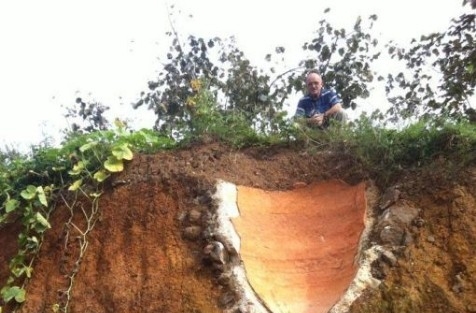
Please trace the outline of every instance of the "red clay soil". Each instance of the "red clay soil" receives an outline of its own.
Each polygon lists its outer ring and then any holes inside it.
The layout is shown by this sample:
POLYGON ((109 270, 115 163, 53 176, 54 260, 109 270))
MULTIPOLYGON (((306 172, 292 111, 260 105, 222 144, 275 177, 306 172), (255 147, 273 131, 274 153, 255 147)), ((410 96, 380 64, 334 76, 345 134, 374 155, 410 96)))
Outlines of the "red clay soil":
MULTIPOLYGON (((180 200, 174 196, 153 184, 138 183, 133 186, 118 187, 101 197, 100 203, 101 213, 93 232, 88 239, 89 243, 77 275, 74 279, 70 302, 70 312, 220 312, 217 306, 218 290, 211 280, 209 271, 200 267, 195 256, 182 237, 178 217, 180 200)), ((79 249, 74 239, 64 248, 65 232, 64 226, 65 216, 59 212, 54 219, 53 223, 35 267, 35 274, 28 287, 28 300, 19 312, 51 312, 51 308, 56 304, 64 305, 65 299, 63 290, 67 289, 69 282, 64 276, 74 272, 74 263, 78 259, 79 249)), ((83 230, 87 228, 78 216, 75 220, 77 226, 83 230)), ((87 210, 90 204, 85 202, 80 205, 87 210)), ((70 239, 79 234, 71 231, 70 239)))
MULTIPOLYGON (((209 221, 214 219, 213 193, 216 180, 221 179, 249 189, 258 193, 290 191, 297 181, 309 185, 335 179, 359 189, 362 182, 368 182, 370 174, 364 171, 355 159, 343 151, 327 151, 305 146, 289 146, 255 147, 238 150, 215 143, 206 143, 172 151, 165 151, 152 155, 136 155, 123 172, 113 177, 100 197, 97 221, 86 238, 88 245, 81 258, 79 246, 80 234, 75 227, 83 231, 87 228, 81 207, 89 213, 91 202, 81 198, 76 204, 72 223, 67 223, 70 215, 66 204, 60 200, 51 218, 52 229, 47 231, 39 254, 33 264, 33 277, 26 283, 27 301, 19 307, 3 306, 3 312, 50 313, 59 307, 64 312, 66 302, 70 313, 135 312, 182 312, 209 313, 226 311, 235 300, 225 279, 220 274, 221 269, 213 265, 204 255, 204 248, 213 235, 209 231, 209 221)), ((442 171, 415 172, 400 178, 402 195, 420 206, 424 223, 412 231, 413 241, 392 267, 378 268, 377 274, 385 280, 380 287, 365 294, 355 304, 349 312, 476 312, 476 254, 476 171, 469 170, 445 180, 442 171)), ((0 279, 4 282, 8 276, 8 260, 14 255, 18 229, 14 223, 0 228, 0 279)), ((309 241, 317 252, 322 239, 309 241)), ((258 234, 267 234, 267 230, 260 226, 258 234)), ((74 199, 67 197, 67 205, 72 206, 74 199)), ((300 236, 295 245, 301 246, 303 240, 300 236)), ((309 286, 318 288, 317 282, 309 282, 309 286)), ((346 261, 338 266, 350 266, 350 261, 346 261)), ((345 216, 341 216, 343 223, 349 223, 345 216)), ((351 244, 355 246, 355 238, 352 234, 351 244)), ((316 294, 316 290, 309 290, 310 296, 316 294)), ((334 197, 332 201, 340 202, 339 197, 334 197)), ((321 214, 334 213, 331 209, 321 214)), ((330 240, 328 235, 324 234, 324 240, 330 240)))
POLYGON ((353 279, 357 268, 355 262, 360 237, 364 227, 364 218, 366 205, 365 196, 365 184, 350 186, 342 181, 332 180, 289 191, 268 191, 242 186, 238 187, 238 207, 241 214, 233 222, 241 238, 241 254, 250 284, 272 312, 325 313, 338 301, 353 279))

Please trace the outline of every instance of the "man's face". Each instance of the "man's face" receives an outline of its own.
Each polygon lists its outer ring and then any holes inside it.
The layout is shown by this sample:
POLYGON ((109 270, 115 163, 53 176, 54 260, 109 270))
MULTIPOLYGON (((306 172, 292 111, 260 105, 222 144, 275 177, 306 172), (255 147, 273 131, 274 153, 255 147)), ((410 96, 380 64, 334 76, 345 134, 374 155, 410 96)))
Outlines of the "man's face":
POLYGON ((315 97, 319 96, 321 90, 323 85, 321 76, 315 73, 312 73, 307 76, 306 83, 308 92, 311 97, 315 97))

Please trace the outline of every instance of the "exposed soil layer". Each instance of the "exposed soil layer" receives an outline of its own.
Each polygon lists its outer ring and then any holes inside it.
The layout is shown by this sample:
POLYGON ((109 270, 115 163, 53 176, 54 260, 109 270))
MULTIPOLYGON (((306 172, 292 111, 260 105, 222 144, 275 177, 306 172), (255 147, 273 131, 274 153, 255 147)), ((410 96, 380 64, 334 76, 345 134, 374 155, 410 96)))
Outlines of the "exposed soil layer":
MULTIPOLYGON (((123 172, 113 178, 99 199, 97 216, 90 212, 96 207, 87 199, 67 199, 68 206, 75 204, 72 219, 67 205, 60 201, 52 217, 52 229, 47 232, 40 253, 34 262, 33 276, 26 286, 27 300, 16 312, 52 312, 54 308, 68 306, 68 312, 224 312, 234 299, 218 268, 205 256, 203 250, 212 234, 207 233, 208 221, 213 218, 212 194, 216 179, 221 179, 238 185, 269 190, 292 190, 297 183, 311 184, 333 179, 339 179, 351 185, 362 183, 371 184, 371 177, 352 156, 339 152, 311 150, 307 147, 286 146, 258 147, 237 150, 214 143, 207 143, 173 151, 166 151, 152 155, 136 155, 123 172), (85 221, 83 210, 93 217, 89 226, 85 221)), ((431 169, 409 172, 394 181, 401 191, 401 197, 419 208, 418 221, 408 228, 409 238, 395 254, 396 262, 375 262, 374 275, 383 281, 377 288, 368 290, 351 307, 350 312, 476 312, 476 170, 469 169, 455 176, 431 169)), ((0 229, 0 278, 4 282, 8 274, 8 261, 15 252, 15 243, 18 232, 13 224, 0 229)), ((376 231, 370 240, 379 243, 382 239, 376 231)), ((370 207, 377 214, 381 214, 378 207, 370 207)), ((11 312, 14 308, 6 307, 3 312, 11 312)), ((379 186, 382 193, 387 186, 379 186)))
POLYGON ((314 184, 289 191, 268 191, 247 187, 238 187, 238 204, 240 216, 232 220, 241 239, 241 248, 240 252, 250 284, 271 311, 277 312, 326 313, 338 301, 354 278, 357 268, 355 260, 359 247, 359 241, 364 228, 364 223, 366 203, 365 198, 365 184, 350 186, 340 181, 330 180, 318 184, 314 184))

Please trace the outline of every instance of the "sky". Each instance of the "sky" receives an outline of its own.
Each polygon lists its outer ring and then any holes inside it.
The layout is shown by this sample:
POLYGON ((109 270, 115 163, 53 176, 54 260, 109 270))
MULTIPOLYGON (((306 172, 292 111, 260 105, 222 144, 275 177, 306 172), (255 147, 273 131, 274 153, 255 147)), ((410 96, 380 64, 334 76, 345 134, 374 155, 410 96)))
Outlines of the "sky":
MULTIPOLYGON (((66 107, 71 107, 78 96, 110 106, 109 119, 117 117, 128 120, 133 127, 152 127, 155 116, 147 109, 131 110, 131 104, 147 86, 147 81, 155 79, 171 39, 164 35, 173 25, 177 32, 186 36, 191 34, 205 38, 234 36, 238 46, 252 62, 259 63, 278 46, 285 46, 289 64, 283 65, 292 68, 302 59, 302 44, 312 39, 325 8, 331 8, 331 13, 326 15, 334 27, 350 28, 358 16, 379 15, 374 29, 379 39, 405 43, 424 34, 447 29, 451 19, 465 12, 460 0, 407 0, 393 1, 371 0, 317 0, 269 1, 243 0, 239 1, 217 0, 80 0, 18 0, 16 1, 0 1, 0 147, 11 147, 22 150, 32 144, 38 144, 48 136, 57 145, 63 136, 61 130, 67 128, 69 121, 64 118, 66 107)), ((369 101, 377 101, 384 94, 376 91, 369 101)), ((288 103, 291 111, 296 103, 288 103)))

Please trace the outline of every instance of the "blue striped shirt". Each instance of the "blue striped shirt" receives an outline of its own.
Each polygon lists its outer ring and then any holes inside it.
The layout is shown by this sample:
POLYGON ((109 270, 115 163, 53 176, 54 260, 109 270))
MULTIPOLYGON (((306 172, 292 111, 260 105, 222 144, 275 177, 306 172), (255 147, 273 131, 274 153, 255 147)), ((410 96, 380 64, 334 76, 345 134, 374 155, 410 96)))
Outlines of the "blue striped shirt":
POLYGON ((337 93, 330 89, 323 88, 318 98, 312 98, 311 96, 307 95, 303 97, 299 100, 295 114, 296 117, 312 117, 314 114, 323 113, 330 109, 334 105, 342 102, 341 98, 339 97, 337 93))

